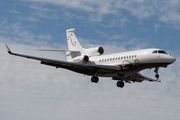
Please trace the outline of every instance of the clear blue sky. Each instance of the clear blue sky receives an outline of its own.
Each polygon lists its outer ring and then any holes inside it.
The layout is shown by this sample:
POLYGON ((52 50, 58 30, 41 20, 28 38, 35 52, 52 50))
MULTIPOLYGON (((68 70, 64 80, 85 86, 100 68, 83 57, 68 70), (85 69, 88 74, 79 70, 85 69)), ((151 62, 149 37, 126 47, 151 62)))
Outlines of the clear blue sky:
MULTIPOLYGON (((65 120, 80 119, 103 119, 107 120, 111 119, 116 120, 122 119, 127 120, 137 119, 156 120, 170 120, 168 119, 178 120, 180 117, 179 113, 180 109, 179 100, 180 102, 180 82, 178 81, 180 77, 180 46, 180 0, 88 0, 5 0, 0 2, 0 94, 0 119, 5 120, 25 120, 39 119, 37 120, 61 119, 65 120), (98 84, 92 84, 89 77, 77 74, 66 70, 40 65, 38 61, 29 60, 8 55, 6 51, 4 44, 8 44, 11 49, 16 52, 48 57, 51 58, 65 60, 64 53, 41 53, 34 50, 39 48, 60 49, 67 49, 66 35, 65 31, 71 28, 76 28, 75 34, 79 39, 83 46, 87 47, 96 46, 103 46, 105 49, 105 53, 118 52, 137 49, 150 48, 160 48, 166 50, 178 60, 174 64, 165 69, 160 69, 160 78, 163 83, 151 83, 147 82, 130 84, 126 84, 123 89, 117 89, 115 81, 111 81, 110 78, 102 78, 98 84)), ((147 76, 154 77, 154 72, 149 70, 142 73, 147 76)))

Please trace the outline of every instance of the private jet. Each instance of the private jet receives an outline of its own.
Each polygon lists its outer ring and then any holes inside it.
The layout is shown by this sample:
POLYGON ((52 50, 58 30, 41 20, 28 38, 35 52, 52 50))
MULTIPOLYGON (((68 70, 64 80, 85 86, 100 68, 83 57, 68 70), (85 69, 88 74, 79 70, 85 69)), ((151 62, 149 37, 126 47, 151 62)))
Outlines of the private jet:
POLYGON ((40 61, 41 64, 52 66, 56 68, 62 68, 75 72, 89 76, 93 76, 91 78, 91 82, 96 83, 98 83, 99 79, 99 77, 109 77, 117 81, 117 87, 123 88, 126 81, 126 83, 147 81, 154 82, 160 82, 159 77, 158 71, 160 67, 164 67, 165 68, 176 61, 176 59, 169 54, 167 54, 164 50, 155 48, 138 50, 118 53, 113 54, 103 55, 104 51, 103 47, 86 48, 88 49, 83 48, 79 41, 74 33, 75 29, 68 29, 66 31, 68 47, 68 50, 53 50, 41 49, 38 51, 53 51, 66 52, 65 56, 67 57, 67 61, 56 60, 47 58, 43 58, 34 56, 26 55, 21 54, 12 52, 7 45, 5 45, 8 53, 16 56, 23 57, 40 61), (154 69, 155 75, 155 79, 150 78, 142 75, 139 72, 145 69, 154 69))

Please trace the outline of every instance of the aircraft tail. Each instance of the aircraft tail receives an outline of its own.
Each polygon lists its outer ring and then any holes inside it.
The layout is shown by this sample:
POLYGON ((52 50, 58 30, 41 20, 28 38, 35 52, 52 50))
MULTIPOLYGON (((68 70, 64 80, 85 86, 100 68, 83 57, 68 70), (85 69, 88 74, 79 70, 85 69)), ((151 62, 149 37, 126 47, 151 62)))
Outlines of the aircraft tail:
POLYGON ((67 31, 66 29, 67 40, 68 46, 68 50, 71 51, 80 51, 78 52, 66 52, 67 60, 68 61, 72 61, 72 59, 78 56, 81 56, 82 54, 83 48, 79 41, 74 33, 75 29, 68 29, 67 31))
POLYGON ((68 29, 67 31, 66 29, 67 40, 68 46, 68 50, 51 50, 43 49, 39 49, 39 51, 53 51, 66 52, 67 61, 70 62, 86 63, 90 62, 89 61, 89 57, 94 56, 100 55, 104 53, 104 49, 101 47, 90 48, 86 49, 82 47, 82 46, 74 33, 75 29, 68 29))

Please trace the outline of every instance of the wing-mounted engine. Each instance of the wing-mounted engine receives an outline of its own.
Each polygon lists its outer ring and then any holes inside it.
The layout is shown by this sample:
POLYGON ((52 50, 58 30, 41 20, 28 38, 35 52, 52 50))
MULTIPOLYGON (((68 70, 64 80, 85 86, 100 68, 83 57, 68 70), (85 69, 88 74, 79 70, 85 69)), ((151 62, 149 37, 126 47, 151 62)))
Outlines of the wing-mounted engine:
POLYGON ((82 56, 74 57, 73 60, 72 58, 73 62, 80 63, 88 63, 89 61, 89 57, 86 55, 82 56))
POLYGON ((84 54, 83 52, 83 54, 90 56, 95 56, 100 55, 104 53, 104 51, 103 47, 97 47, 93 48, 83 49, 84 54))

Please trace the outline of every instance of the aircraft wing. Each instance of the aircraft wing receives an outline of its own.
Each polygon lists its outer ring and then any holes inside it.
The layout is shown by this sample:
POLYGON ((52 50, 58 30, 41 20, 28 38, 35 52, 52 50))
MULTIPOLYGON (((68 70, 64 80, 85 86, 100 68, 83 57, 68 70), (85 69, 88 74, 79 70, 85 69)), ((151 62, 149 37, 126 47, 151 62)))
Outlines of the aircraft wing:
POLYGON ((40 63, 43 64, 56 67, 57 68, 62 68, 70 70, 76 72, 89 75, 93 75, 95 71, 95 70, 99 70, 99 69, 103 71, 103 70, 105 71, 109 70, 113 70, 118 71, 116 70, 121 70, 121 67, 119 66, 113 66, 103 65, 87 64, 83 64, 71 62, 56 60, 44 58, 33 56, 25 55, 11 52, 11 51, 7 45, 5 45, 8 53, 12 55, 23 57, 30 59, 38 60, 42 62, 40 63))

